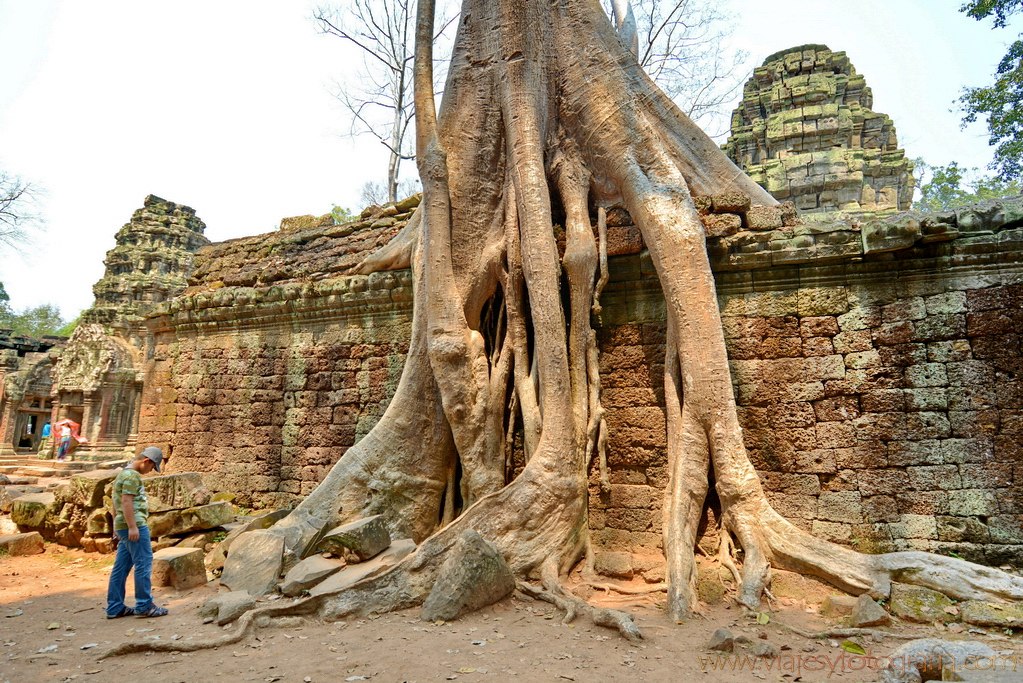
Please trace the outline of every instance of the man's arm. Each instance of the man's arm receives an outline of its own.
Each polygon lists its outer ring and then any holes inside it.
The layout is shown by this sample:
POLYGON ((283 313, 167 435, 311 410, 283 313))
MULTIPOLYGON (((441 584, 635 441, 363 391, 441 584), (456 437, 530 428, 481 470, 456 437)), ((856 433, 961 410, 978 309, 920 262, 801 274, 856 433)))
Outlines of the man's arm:
POLYGON ((135 496, 128 494, 122 494, 121 499, 122 512, 128 528, 128 539, 131 541, 138 541, 139 537, 139 531, 135 520, 133 500, 135 496))

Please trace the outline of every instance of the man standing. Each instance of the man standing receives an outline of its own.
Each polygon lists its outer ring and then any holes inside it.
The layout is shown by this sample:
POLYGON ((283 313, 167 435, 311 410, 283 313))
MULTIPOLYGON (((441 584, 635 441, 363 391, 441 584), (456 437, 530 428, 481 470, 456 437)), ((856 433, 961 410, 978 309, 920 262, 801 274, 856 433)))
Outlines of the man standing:
POLYGON ((115 511, 114 528, 118 541, 115 561, 109 578, 106 613, 108 620, 133 615, 144 617, 156 617, 168 615, 167 609, 154 605, 151 594, 151 575, 153 555, 147 521, 149 513, 148 502, 141 476, 154 470, 159 472, 163 454, 159 448, 151 446, 146 448, 117 475, 113 485, 112 498, 115 511), (134 569, 134 584, 135 608, 129 608, 124 603, 127 575, 134 569))

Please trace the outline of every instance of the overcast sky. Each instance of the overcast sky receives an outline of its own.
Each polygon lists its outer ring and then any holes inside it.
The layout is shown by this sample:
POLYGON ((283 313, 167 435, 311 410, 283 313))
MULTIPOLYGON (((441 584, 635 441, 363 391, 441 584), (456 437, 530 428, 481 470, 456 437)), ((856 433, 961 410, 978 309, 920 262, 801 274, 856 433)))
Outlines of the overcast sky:
MULTIPOLYGON (((25 250, 3 253, 0 275, 16 310, 52 301, 70 318, 92 303, 91 287, 102 275, 104 254, 114 246, 114 235, 150 193, 194 207, 207 225, 206 237, 214 241, 272 231, 283 216, 328 212, 334 203, 357 210, 362 183, 384 176, 384 149, 371 139, 345 137, 349 125, 332 91, 358 61, 337 39, 318 35, 310 16, 316 3, 305 0, 0 0, 0 166, 42 189, 39 210, 46 223, 25 250)), ((874 109, 891 115, 907 155, 941 165, 955 160, 966 166, 986 166, 992 155, 981 125, 961 131, 953 103, 963 86, 989 84, 997 62, 1020 27, 996 31, 957 12, 962 0, 727 0, 735 16, 735 36, 726 49, 746 49, 751 68, 773 52, 804 43, 821 43, 846 52, 874 92, 874 109)))

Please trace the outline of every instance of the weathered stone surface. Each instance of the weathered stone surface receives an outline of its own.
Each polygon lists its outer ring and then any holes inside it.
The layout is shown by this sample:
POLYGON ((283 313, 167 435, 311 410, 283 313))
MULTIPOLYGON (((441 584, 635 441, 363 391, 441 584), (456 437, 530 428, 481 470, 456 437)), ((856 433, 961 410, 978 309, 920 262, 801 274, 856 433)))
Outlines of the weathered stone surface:
POLYGON ((232 622, 248 611, 255 607, 255 599, 244 590, 238 590, 220 594, 209 599, 199 609, 200 616, 207 619, 213 619, 219 626, 232 622))
POLYGON ((891 617, 878 603, 867 594, 862 594, 856 601, 849 618, 850 625, 854 627, 864 627, 883 626, 891 623, 891 617))
POLYGON ((872 93, 843 52, 833 52, 824 45, 803 45, 769 56, 744 86, 743 100, 733 114, 731 134, 725 147, 726 153, 757 182, 779 199, 789 199, 804 213, 908 210, 913 196, 912 164, 898 147, 894 125, 888 116, 872 111, 872 93))
POLYGON ((980 626, 986 626, 1002 628, 1023 628, 1023 603, 992 603, 980 601, 966 601, 960 605, 961 617, 963 622, 980 626))
POLYGON ((0 553, 5 553, 11 556, 19 556, 36 554, 44 552, 44 544, 42 536, 37 532, 28 532, 17 534, 0 536, 0 553))
POLYGON ((842 617, 850 615, 855 608, 857 602, 857 598, 844 594, 833 594, 826 597, 821 606, 821 615, 828 617, 842 617))
POLYGON ((941 593, 924 587, 898 583, 893 583, 891 592, 890 605, 891 612, 901 618, 911 621, 922 623, 931 623, 935 621, 948 622, 958 621, 958 609, 954 608, 953 602, 941 593))
POLYGON ((55 498, 54 493, 44 492, 45 493, 30 494, 17 498, 14 502, 11 515, 12 521, 20 527, 31 530, 42 528, 48 515, 53 509, 55 498))
POLYGON ((714 631, 706 648, 713 651, 732 652, 735 646, 735 637, 731 631, 725 628, 719 628, 714 631))
POLYGON ((176 535, 217 528, 234 520, 235 516, 233 506, 225 502, 221 502, 184 509, 173 509, 155 513, 150 516, 148 523, 153 537, 176 535))
POLYGON ((387 548, 390 544, 390 538, 383 515, 375 515, 337 527, 325 534, 317 546, 317 550, 330 552, 340 556, 345 549, 351 551, 362 561, 372 558, 387 548))
POLYGON ((104 493, 107 486, 112 484, 118 473, 116 470, 94 470, 73 475, 70 480, 71 500, 84 507, 93 508, 98 508, 103 506, 104 493))
POLYGON ((313 586, 332 574, 344 568, 344 563, 338 560, 328 559, 318 555, 313 555, 301 561, 288 571, 281 585, 281 592, 287 596, 294 596, 299 595, 305 590, 313 586))
POLYGON ((153 556, 152 579, 154 586, 171 586, 178 590, 182 590, 202 585, 207 582, 206 572, 203 562, 203 553, 201 549, 195 548, 168 547, 157 551, 153 556))
POLYGON ((91 511, 87 517, 86 526, 86 533, 92 536, 108 535, 112 533, 112 519, 107 509, 102 506, 91 511))
POLYGON ((0 488, 0 512, 9 513, 12 511, 14 503, 16 499, 25 495, 44 492, 44 488, 40 486, 26 485, 9 485, 0 488))
POLYGON ((228 552, 235 539, 245 532, 270 528, 275 523, 286 516, 291 508, 283 508, 247 517, 222 526, 228 531, 228 535, 207 554, 205 562, 209 571, 220 571, 224 566, 228 552))
POLYGON ((243 590, 256 598, 273 590, 277 583, 283 561, 284 543, 283 537, 267 530, 257 530, 248 532, 239 537, 231 546, 229 560, 225 565, 221 579, 221 583, 234 591, 243 590))
POLYGON ((146 493, 149 499, 151 512, 198 507, 209 503, 212 493, 204 486, 200 472, 186 472, 145 478, 146 493))
POLYGON ((368 561, 350 565, 328 577, 312 587, 308 591, 311 596, 335 592, 348 587, 365 578, 377 575, 386 569, 394 565, 416 549, 415 543, 410 539, 400 539, 392 542, 391 546, 383 552, 368 561))
POLYGON ((421 616, 424 621, 444 620, 448 621, 501 600, 515 590, 515 579, 508 564, 495 547, 486 541, 474 530, 467 530, 459 537, 438 573, 438 577, 424 603, 421 616))
POLYGON ((971 663, 987 658, 996 658, 997 653, 990 647, 982 643, 971 641, 948 641, 936 639, 921 639, 908 642, 894 650, 887 658, 889 664, 881 673, 881 683, 919 683, 924 680, 942 680, 942 669, 967 670, 971 663))

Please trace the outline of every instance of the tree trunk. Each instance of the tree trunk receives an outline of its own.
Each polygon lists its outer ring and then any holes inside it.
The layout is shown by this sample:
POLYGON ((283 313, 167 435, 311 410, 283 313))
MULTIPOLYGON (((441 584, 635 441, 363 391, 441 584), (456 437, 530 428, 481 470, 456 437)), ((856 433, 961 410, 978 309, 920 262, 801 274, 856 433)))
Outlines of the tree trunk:
MULTIPOLYGON (((416 74, 417 148, 425 201, 397 244, 361 265, 362 271, 412 264, 416 279, 413 340, 398 391, 378 425, 342 458, 318 489, 277 527, 294 558, 324 525, 383 511, 394 531, 423 541, 415 554, 389 572, 317 601, 321 615, 332 617, 412 606, 422 602, 445 555, 463 529, 473 528, 497 547, 520 576, 538 576, 553 599, 573 605, 556 580, 587 552, 587 472, 605 439, 591 310, 599 310, 599 284, 606 257, 603 229, 594 237, 590 212, 624 204, 641 231, 666 296, 668 329, 665 387, 670 480, 664 504, 664 546, 668 569, 670 615, 680 619, 696 607, 694 546, 712 472, 721 509, 723 548, 742 548, 740 602, 756 609, 774 566, 815 574, 852 593, 886 595, 892 578, 938 588, 955 597, 1023 598, 1023 580, 961 561, 915 553, 868 556, 816 539, 788 523, 771 508, 745 450, 734 400, 714 283, 702 227, 691 197, 733 191, 749 195, 755 205, 776 202, 744 174, 655 87, 617 36, 595 0, 464 0, 444 101, 435 118, 431 67, 432 3, 421 2, 416 74), (521 474, 507 483, 507 434, 521 423, 528 459, 521 474), (552 220, 554 206, 565 215, 566 248, 560 256, 552 220)), ((609 622, 630 634, 628 620, 613 615, 609 622)))

